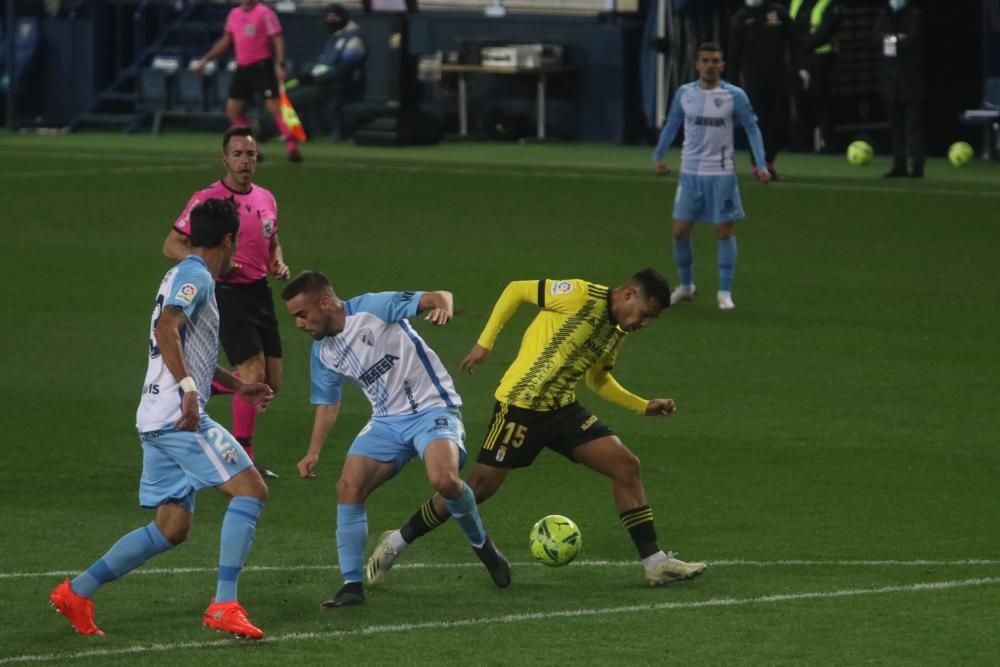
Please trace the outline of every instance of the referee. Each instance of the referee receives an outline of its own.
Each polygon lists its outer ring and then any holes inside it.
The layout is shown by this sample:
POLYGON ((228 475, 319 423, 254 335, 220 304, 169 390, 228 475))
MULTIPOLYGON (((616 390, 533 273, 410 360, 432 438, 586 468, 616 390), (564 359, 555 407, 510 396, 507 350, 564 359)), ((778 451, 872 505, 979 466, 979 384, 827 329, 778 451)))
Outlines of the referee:
POLYGON ((237 67, 231 82, 226 108, 226 114, 232 126, 249 126, 250 122, 245 114, 247 104, 257 92, 264 96, 266 109, 272 116, 287 146, 289 161, 298 163, 303 160, 296 141, 285 124, 280 109, 280 87, 286 79, 285 54, 285 44, 280 23, 276 14, 271 8, 255 0, 241 0, 240 4, 231 10, 226 21, 223 35, 196 65, 195 71, 202 74, 207 63, 221 56, 233 46, 237 67))

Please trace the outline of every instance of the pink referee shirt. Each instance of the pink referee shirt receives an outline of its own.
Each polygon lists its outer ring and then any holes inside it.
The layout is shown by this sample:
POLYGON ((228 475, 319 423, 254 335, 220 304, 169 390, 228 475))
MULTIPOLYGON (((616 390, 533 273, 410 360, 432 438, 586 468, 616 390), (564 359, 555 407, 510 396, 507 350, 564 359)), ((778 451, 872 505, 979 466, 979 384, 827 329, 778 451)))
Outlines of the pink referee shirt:
POLYGON ((234 7, 228 15, 224 30, 232 35, 237 66, 246 66, 272 57, 271 37, 283 32, 277 16, 273 10, 259 1, 251 10, 245 12, 241 6, 234 7))
POLYGON ((278 230, 276 199, 270 191, 255 184, 247 194, 240 194, 230 189, 221 180, 193 195, 173 227, 179 233, 190 236, 190 212, 192 208, 208 199, 232 199, 238 204, 240 223, 240 234, 237 251, 233 260, 233 270, 217 279, 220 284, 247 284, 267 277, 271 243, 278 230))

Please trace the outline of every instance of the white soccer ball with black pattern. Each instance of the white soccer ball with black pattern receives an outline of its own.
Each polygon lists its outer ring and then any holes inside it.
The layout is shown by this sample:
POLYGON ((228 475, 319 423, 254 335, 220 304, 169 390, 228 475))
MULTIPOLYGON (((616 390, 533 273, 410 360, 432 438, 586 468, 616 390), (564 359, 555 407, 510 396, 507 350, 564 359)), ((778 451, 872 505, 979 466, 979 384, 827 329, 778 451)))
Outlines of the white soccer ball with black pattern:
POLYGON ((582 535, 577 525, 570 519, 561 515, 548 515, 536 522, 531 530, 529 538, 530 551, 535 558, 545 565, 554 567, 566 565, 576 558, 582 547, 582 535))

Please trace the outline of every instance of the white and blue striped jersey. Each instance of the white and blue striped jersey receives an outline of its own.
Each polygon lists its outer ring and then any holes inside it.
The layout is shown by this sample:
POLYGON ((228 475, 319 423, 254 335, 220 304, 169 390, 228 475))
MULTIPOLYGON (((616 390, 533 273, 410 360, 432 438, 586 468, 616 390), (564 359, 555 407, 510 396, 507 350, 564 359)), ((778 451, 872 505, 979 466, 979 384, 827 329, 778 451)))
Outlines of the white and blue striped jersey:
POLYGON ((188 321, 180 331, 183 356, 189 372, 197 385, 202 413, 209 396, 216 367, 219 335, 219 314, 214 293, 215 282, 203 259, 195 255, 190 255, 166 273, 158 290, 150 324, 149 353, 148 365, 136 418, 137 427, 140 432, 156 431, 172 426, 181 416, 182 391, 179 386, 179 379, 174 377, 163 361, 153 333, 164 308, 170 306, 181 307, 188 321))
POLYGON ((748 136, 755 163, 760 170, 766 168, 762 137, 748 97, 741 88, 723 81, 716 88, 704 89, 696 81, 680 86, 675 95, 653 156, 653 161, 661 161, 683 124, 684 137, 680 172, 689 174, 713 176, 734 174, 734 118, 743 126, 748 136))
POLYGON ((344 301, 346 320, 343 332, 313 342, 311 361, 311 404, 337 404, 341 398, 342 379, 346 378, 362 389, 371 403, 373 417, 381 417, 412 414, 435 407, 458 407, 462 403, 451 377, 436 354, 423 340, 406 319, 417 314, 422 292, 385 292, 366 294, 344 301))

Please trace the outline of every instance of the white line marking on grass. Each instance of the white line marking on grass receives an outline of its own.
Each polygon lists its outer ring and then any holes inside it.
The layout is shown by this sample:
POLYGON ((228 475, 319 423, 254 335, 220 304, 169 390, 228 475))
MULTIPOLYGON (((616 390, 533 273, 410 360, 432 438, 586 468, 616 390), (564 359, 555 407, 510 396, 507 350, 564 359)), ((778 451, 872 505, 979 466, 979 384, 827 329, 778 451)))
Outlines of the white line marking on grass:
POLYGON ((66 176, 98 176, 122 174, 151 173, 174 171, 189 171, 201 168, 205 164, 189 162, 185 164, 166 165, 131 166, 91 168, 87 169, 61 169, 0 173, 0 178, 44 178, 66 176))
MULTIPOLYGON (((352 630, 324 632, 296 633, 266 637, 263 642, 272 643, 338 639, 363 636, 409 632, 420 630, 435 630, 501 623, 512 624, 528 621, 638 613, 658 611, 740 606, 818 599, 830 599, 860 596, 947 590, 1000 584, 1000 577, 991 577, 882 587, 867 589, 846 589, 830 591, 770 595, 751 598, 717 598, 693 602, 667 602, 654 604, 509 614, 500 616, 419 623, 375 625, 352 630)), ((210 641, 147 645, 116 649, 93 649, 64 654, 39 654, 14 656, 0 659, 0 665, 31 662, 39 662, 150 653, 218 647, 232 644, 233 640, 214 640, 210 641)))
MULTIPOLYGON (((854 567, 903 566, 1000 566, 1000 560, 978 559, 936 560, 790 560, 722 560, 706 561, 710 567, 798 567, 821 566, 854 567)), ((330 564, 300 565, 253 565, 243 568, 244 572, 339 571, 338 566, 330 564)), ((165 575, 216 572, 216 567, 195 566, 197 567, 147 568, 137 570, 127 575, 165 575)), ((394 566, 394 570, 425 569, 431 570, 446 569, 478 568, 482 565, 477 562, 445 563, 402 563, 394 566)), ((76 576, 79 570, 52 570, 32 572, 0 572, 0 579, 20 579, 76 576)), ((638 562, 633 560, 580 560, 573 563, 573 567, 638 567, 638 562)), ((545 567, 541 562, 512 562, 514 567, 545 567)))

